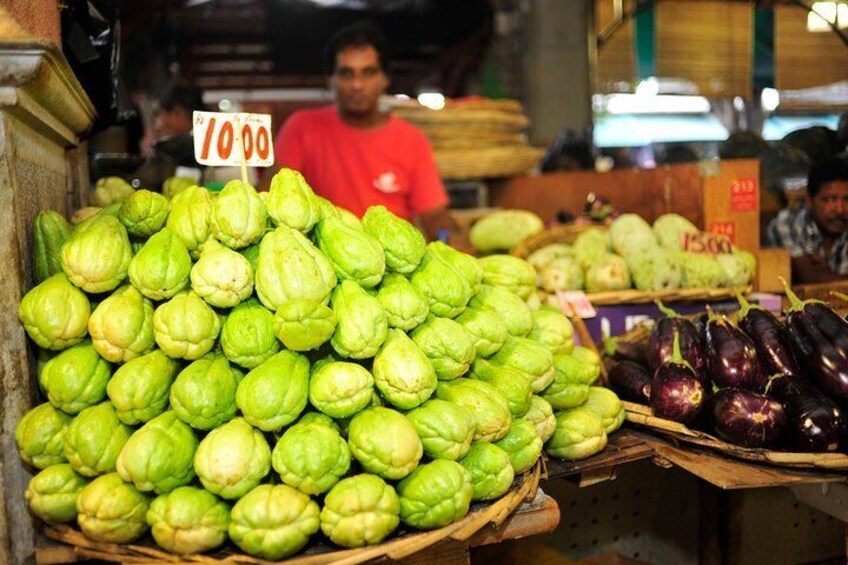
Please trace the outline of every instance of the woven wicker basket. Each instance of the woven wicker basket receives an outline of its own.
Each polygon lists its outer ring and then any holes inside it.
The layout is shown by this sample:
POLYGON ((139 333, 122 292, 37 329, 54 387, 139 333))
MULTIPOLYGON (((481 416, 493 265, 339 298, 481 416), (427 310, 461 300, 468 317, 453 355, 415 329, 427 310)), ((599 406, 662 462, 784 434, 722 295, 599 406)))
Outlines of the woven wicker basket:
POLYGON ((525 259, 532 253, 550 244, 562 243, 573 244, 579 235, 585 231, 595 228, 607 231, 609 226, 589 223, 577 224, 573 223, 557 225, 547 229, 523 241, 516 247, 512 250, 511 254, 520 258, 525 259))
POLYGON ((457 109, 448 106, 441 110, 433 110, 423 107, 413 108, 403 107, 397 108, 393 111, 398 116, 426 129, 432 126, 468 127, 488 131, 496 131, 517 133, 526 130, 530 123, 529 118, 522 114, 489 110, 457 109))
POLYGON ((544 154, 544 150, 522 145, 507 145, 509 146, 485 147, 474 149, 439 150, 434 152, 436 164, 442 178, 452 180, 459 180, 479 178, 490 178, 514 176, 526 173, 538 164, 544 154))
POLYGON ((488 110, 513 113, 523 113, 524 109, 522 103, 516 100, 506 99, 473 98, 475 99, 468 99, 452 100, 447 103, 447 107, 461 109, 488 110))
MULTIPOLYGON (((665 302, 700 301, 717 301, 735 298, 737 292, 744 294, 750 293, 752 289, 751 285, 743 287, 733 288, 686 288, 669 290, 645 291, 634 289, 593 293, 587 293, 589 300, 596 305, 637 304, 652 303, 657 300, 665 302)), ((581 233, 592 228, 609 229, 605 226, 594 224, 565 224, 548 229, 522 242, 512 251, 512 255, 525 259, 532 253, 548 245, 558 243, 573 243, 581 233)), ((540 292, 542 300, 547 300, 548 296, 540 292)))
MULTIPOLYGON (((476 505, 466 517, 455 523, 433 531, 413 533, 387 540, 378 545, 354 549, 341 549, 307 553, 293 557, 283 562, 292 565, 311 565, 338 564, 353 565, 385 558, 399 561, 447 539, 465 541, 489 523, 499 527, 522 502, 535 496, 541 476, 545 475, 543 456, 532 469, 517 479, 511 491, 494 503, 476 505)), ((145 565, 176 563, 194 563, 206 565, 244 564, 253 565, 273 563, 230 550, 223 550, 211 555, 197 555, 177 556, 166 552, 150 544, 122 545, 94 541, 87 538, 78 530, 65 525, 45 527, 45 536, 70 546, 73 550, 68 560, 58 560, 53 556, 41 560, 36 552, 36 562, 70 563, 85 559, 94 559, 110 563, 145 565)))

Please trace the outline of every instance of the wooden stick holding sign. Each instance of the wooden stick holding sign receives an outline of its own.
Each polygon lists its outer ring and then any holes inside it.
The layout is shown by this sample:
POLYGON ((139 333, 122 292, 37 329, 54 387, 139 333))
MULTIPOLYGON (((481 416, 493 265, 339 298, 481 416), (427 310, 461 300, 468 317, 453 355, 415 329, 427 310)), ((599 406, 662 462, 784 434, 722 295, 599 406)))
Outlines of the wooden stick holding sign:
POLYGON ((267 167, 274 164, 274 155, 271 130, 271 116, 266 114, 238 113, 225 113, 194 111, 193 116, 193 129, 195 158, 198 163, 208 166, 240 166, 242 179, 247 184, 247 167, 267 167))
MULTIPOLYGON (((594 318, 597 314, 593 306, 587 296, 583 291, 557 291, 557 299, 561 310, 571 321, 582 345, 600 356, 600 352, 583 320, 585 318, 594 318)), ((605 385, 609 382, 606 367, 602 361, 600 368, 601 374, 601 382, 605 385)))

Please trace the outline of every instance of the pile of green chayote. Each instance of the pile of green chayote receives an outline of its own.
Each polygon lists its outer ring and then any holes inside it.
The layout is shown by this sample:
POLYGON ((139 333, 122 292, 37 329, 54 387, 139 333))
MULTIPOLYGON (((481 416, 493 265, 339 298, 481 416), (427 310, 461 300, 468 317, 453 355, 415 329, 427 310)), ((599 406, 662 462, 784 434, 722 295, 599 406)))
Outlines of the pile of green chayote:
POLYGON ((298 552, 319 529, 333 542, 347 548, 379 543, 401 524, 420 529, 439 528, 464 517, 472 501, 497 499, 510 489, 515 475, 533 467, 546 440, 549 453, 570 459, 588 456, 604 447, 607 433, 621 424, 621 407, 614 395, 589 402, 591 384, 598 377, 599 359, 591 351, 573 345, 571 323, 556 310, 527 306, 535 284, 534 269, 518 258, 498 255, 477 259, 438 242, 427 244, 417 228, 377 205, 360 219, 316 196, 300 174, 283 168, 263 195, 241 181, 230 181, 218 195, 198 186, 181 186, 171 199, 145 190, 133 191, 71 228, 56 212, 44 212, 35 223, 37 285, 20 301, 19 318, 39 350, 38 382, 46 401, 26 414, 15 429, 22 460, 39 470, 26 492, 32 511, 49 523, 77 521, 86 537, 126 544, 150 531, 156 543, 168 551, 185 554, 209 551, 229 539, 248 554, 274 560, 298 552))

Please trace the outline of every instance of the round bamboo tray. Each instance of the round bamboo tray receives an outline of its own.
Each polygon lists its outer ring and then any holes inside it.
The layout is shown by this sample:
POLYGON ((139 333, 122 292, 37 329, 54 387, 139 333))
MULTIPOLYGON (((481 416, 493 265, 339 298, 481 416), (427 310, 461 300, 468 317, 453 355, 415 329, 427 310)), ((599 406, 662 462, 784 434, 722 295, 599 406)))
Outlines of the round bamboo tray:
MULTIPOLYGON (((601 305, 643 304, 652 303, 659 299, 665 302, 700 301, 716 301, 733 299, 738 292, 744 295, 752 292, 752 287, 748 285, 743 287, 729 288, 687 288, 651 291, 642 291, 635 289, 590 293, 586 293, 592 304, 601 305)), ((510 254, 525 259, 532 253, 548 245, 558 243, 565 243, 572 244, 580 234, 592 228, 608 231, 608 226, 599 224, 586 223, 584 224, 566 224, 555 226, 525 240, 518 245, 510 254)))
POLYGON ((425 129, 431 126, 471 127, 491 131, 521 132, 527 129, 531 123, 526 115, 509 112, 458 108, 447 106, 439 111, 423 107, 412 108, 406 107, 400 107, 393 109, 396 115, 425 129))
POLYGON ((475 146, 494 145, 513 144, 517 145, 525 143, 525 138, 524 134, 512 132, 495 131, 490 129, 469 127, 456 127, 449 125, 445 126, 428 127, 426 130, 426 135, 435 146, 444 142, 457 139, 467 140, 476 142, 475 146))
POLYGON ((482 139, 458 136, 450 138, 442 138, 430 137, 430 142, 432 147, 435 152, 457 150, 479 150, 494 147, 499 147, 521 145, 520 135, 515 135, 513 139, 505 139, 501 140, 495 139, 482 139))
MULTIPOLYGON (((401 560, 447 539, 465 541, 489 523, 498 527, 514 512, 522 502, 535 496, 543 472, 542 467, 544 458, 540 457, 533 469, 518 478, 511 491, 493 503, 474 505, 466 517, 455 523, 433 531, 409 533, 386 541, 379 545, 353 549, 338 549, 327 546, 317 546, 282 562, 293 565, 354 565, 383 558, 401 560)), ((253 557, 237 552, 237 548, 219 551, 213 554, 179 556, 168 553, 156 547, 153 543, 121 545, 90 540, 77 529, 66 525, 44 527, 45 536, 72 547, 72 560, 64 561, 51 560, 50 563, 69 563, 84 559, 94 559, 110 563, 118 563, 130 565, 158 565, 172 563, 194 563, 204 565, 230 565, 237 564, 260 565, 277 563, 253 557)))
POLYGON ((707 433, 691 429, 680 423, 660 418, 654 416, 650 407, 635 403, 622 401, 626 414, 627 421, 681 442, 709 449, 740 460, 786 467, 813 469, 824 469, 832 471, 848 471, 848 455, 841 453, 800 453, 775 451, 758 448, 746 448, 729 443, 707 433))
POLYGON ((509 99, 472 98, 468 99, 451 100, 446 103, 447 107, 461 109, 488 110, 515 113, 523 113, 524 109, 520 101, 509 99))
POLYGON ((531 253, 551 244, 562 243, 573 244, 579 235, 584 232, 593 228, 608 231, 608 226, 602 224, 586 223, 571 223, 569 224, 562 224, 551 227, 523 241, 512 250, 511 254, 522 259, 526 259, 531 253))
POLYGON ((522 145, 504 145, 506 146, 488 147, 474 149, 440 150, 434 151, 436 164, 442 178, 450 180, 460 180, 517 176, 526 173, 538 164, 544 154, 544 150, 522 145))

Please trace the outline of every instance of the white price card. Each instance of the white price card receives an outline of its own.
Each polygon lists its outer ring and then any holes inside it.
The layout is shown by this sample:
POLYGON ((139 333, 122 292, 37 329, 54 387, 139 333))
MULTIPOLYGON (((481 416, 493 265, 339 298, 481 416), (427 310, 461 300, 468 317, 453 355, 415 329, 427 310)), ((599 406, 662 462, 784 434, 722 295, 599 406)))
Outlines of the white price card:
POLYGON ((271 127, 271 116, 266 114, 238 113, 225 113, 193 111, 193 131, 195 158, 198 163, 210 166, 237 166, 243 164, 254 167, 266 167, 274 164, 274 154, 271 127))
POLYGON ((556 294, 560 308, 564 315, 571 318, 578 317, 582 319, 594 318, 597 313, 587 296, 583 291, 557 291, 556 294))

